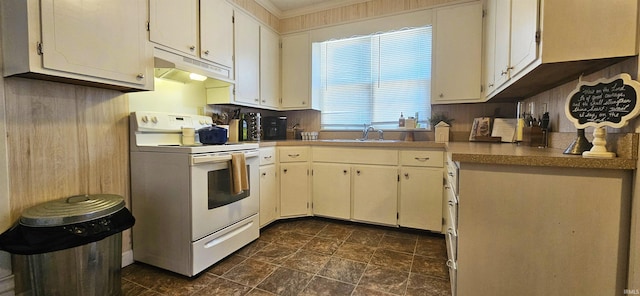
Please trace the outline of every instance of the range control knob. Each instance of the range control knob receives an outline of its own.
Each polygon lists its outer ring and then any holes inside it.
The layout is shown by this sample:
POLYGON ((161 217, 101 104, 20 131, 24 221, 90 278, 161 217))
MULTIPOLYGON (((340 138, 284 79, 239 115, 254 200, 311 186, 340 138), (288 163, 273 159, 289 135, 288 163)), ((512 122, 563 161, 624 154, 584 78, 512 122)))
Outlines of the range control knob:
POLYGON ((144 123, 148 123, 149 119, 148 116, 144 115, 146 116, 143 116, 141 117, 141 121, 144 123))
POLYGON ((151 118, 151 122, 155 124, 158 123, 158 120, 156 116, 154 116, 151 118))
POLYGON ((199 124, 202 125, 206 124, 206 121, 205 120, 201 120, 200 119, 199 124))

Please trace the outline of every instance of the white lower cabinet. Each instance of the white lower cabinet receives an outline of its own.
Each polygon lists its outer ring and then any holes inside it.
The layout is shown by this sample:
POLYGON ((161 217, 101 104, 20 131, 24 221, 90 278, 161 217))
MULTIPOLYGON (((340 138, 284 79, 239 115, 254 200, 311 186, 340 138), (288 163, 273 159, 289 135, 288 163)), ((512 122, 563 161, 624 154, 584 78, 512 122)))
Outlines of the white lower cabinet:
POLYGON ((398 199, 398 172, 397 167, 369 165, 359 165, 353 167, 353 220, 369 222, 388 225, 397 225, 397 217, 398 213, 397 209, 398 199))
POLYGON ((268 165, 260 166, 259 170, 260 180, 260 227, 264 226, 272 222, 278 218, 277 188, 276 168, 275 164, 270 164, 268 165))
POLYGON ((312 184, 313 212, 314 215, 322 216, 347 220, 350 219, 351 207, 351 167, 347 164, 321 163, 314 163, 312 166, 312 184))
POLYGON ((399 187, 399 225, 401 226, 438 232, 442 231, 443 224, 442 220, 443 216, 443 192, 444 176, 443 172, 444 160, 444 152, 437 150, 401 150, 399 153, 400 168, 399 187))
POLYGON ((309 200, 309 175, 308 177, 309 169, 308 165, 305 161, 304 163, 286 163, 280 165, 280 216, 284 217, 293 216, 304 216, 308 214, 309 200))
POLYGON ((440 232, 442 228, 443 174, 441 168, 409 167, 402 167, 400 170, 399 225, 401 226, 440 232))
POLYGON ((309 147, 283 147, 278 149, 280 190, 280 217, 292 217, 305 216, 309 214, 310 180, 310 172, 308 160, 309 147))

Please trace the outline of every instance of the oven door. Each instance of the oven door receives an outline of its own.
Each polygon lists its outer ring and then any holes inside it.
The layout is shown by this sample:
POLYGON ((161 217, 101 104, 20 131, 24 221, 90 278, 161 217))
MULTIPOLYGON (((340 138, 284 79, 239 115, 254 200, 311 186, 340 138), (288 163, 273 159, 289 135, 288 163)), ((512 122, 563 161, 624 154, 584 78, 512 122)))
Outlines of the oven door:
POLYGON ((192 242, 224 228, 234 223, 258 213, 259 209, 259 201, 258 150, 245 151, 247 173, 249 181, 249 189, 239 194, 232 194, 231 165, 230 166, 231 152, 221 152, 191 155, 191 180, 192 242))

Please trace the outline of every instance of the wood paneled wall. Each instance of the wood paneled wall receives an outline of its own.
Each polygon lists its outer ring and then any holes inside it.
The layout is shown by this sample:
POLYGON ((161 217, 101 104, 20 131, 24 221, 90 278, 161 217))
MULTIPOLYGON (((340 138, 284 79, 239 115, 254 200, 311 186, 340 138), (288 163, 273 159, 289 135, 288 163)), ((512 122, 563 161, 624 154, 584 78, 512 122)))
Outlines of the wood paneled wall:
POLYGON ((242 8, 251 14, 263 23, 267 25, 277 32, 281 31, 280 30, 280 20, 274 15, 255 1, 253 0, 233 0, 233 3, 242 8))
MULTIPOLYGON (((530 102, 534 102, 535 108, 539 110, 545 103, 550 116, 550 124, 552 132, 570 132, 574 133, 576 129, 572 122, 571 123, 565 114, 565 108, 566 100, 569 95, 577 86, 578 80, 569 82, 552 89, 543 92, 527 99, 523 101, 526 104, 530 102)), ((583 81, 594 81, 603 78, 609 78, 623 73, 627 73, 631 75, 632 79, 638 80, 638 57, 633 57, 624 61, 583 77, 582 78, 583 81)), ((630 124, 620 129, 607 128, 609 133, 633 133, 635 118, 630 124)), ((594 129, 590 128, 585 131, 590 134, 594 129)))
POLYGON ((283 34, 331 25, 387 15, 396 14, 409 11, 434 7, 453 2, 462 2, 459 0, 372 0, 365 2, 359 3, 322 11, 281 19, 279 26, 279 32, 283 34))
MULTIPOLYGON (((10 213, 12 221, 18 219, 23 210, 36 204, 51 200, 82 194, 92 194, 105 193, 122 195, 129 204, 129 185, 128 104, 126 95, 116 91, 82 86, 20 78, 5 78, 5 89, 8 157, 9 161, 9 174, 10 213)), ((123 242, 128 241, 128 236, 123 235, 123 242)))

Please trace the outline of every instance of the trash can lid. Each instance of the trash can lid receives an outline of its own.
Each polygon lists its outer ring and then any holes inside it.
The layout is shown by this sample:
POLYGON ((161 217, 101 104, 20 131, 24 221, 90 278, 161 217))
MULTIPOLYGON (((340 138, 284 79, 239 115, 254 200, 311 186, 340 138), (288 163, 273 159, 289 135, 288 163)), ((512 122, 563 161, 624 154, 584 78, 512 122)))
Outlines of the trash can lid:
POLYGON ((67 225, 84 222, 100 218, 114 213, 125 207, 124 198, 118 195, 106 194, 96 194, 94 195, 79 195, 46 202, 29 208, 24 211, 19 219, 19 223, 25 226, 38 227, 46 227, 67 225))

